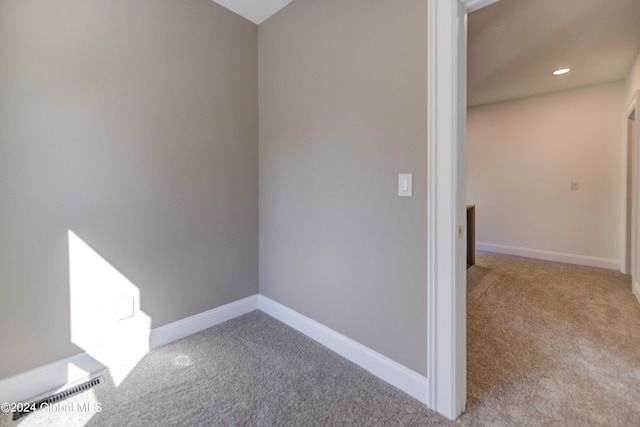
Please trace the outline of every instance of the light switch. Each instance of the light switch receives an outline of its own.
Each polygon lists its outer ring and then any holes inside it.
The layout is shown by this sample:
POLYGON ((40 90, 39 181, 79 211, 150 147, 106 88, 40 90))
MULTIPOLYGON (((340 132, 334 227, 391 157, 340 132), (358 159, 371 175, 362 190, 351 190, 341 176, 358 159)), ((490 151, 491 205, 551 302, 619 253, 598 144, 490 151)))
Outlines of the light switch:
POLYGON ((575 191, 579 190, 579 182, 577 181, 570 181, 570 189, 571 191, 575 191))
POLYGON ((398 189, 398 196, 403 196, 412 197, 412 174, 399 174, 398 189))

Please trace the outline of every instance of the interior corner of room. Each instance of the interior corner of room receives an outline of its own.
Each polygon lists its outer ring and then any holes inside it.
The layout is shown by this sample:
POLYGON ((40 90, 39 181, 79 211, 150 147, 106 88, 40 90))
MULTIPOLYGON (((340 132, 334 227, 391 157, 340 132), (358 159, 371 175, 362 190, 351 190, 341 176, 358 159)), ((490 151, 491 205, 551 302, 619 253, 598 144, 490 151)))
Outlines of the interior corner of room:
POLYGON ((425 32, 426 2, 367 3, 367 14, 361 14, 363 2, 294 2, 259 26, 210 0, 82 3, 67 0, 54 4, 29 1, 0 3, 0 112, 0 193, 2 198, 0 266, 2 273, 0 319, 17 329, 3 328, 0 355, 1 398, 22 399, 113 362, 124 366, 123 377, 149 348, 247 310, 265 308, 265 297, 373 351, 422 379, 426 372, 426 299, 424 249, 426 238, 426 37, 414 37, 425 32), (397 174, 412 173, 412 197, 398 197, 397 174), (137 349, 131 360, 116 360, 124 339, 137 349), (340 72, 315 73, 331 64, 340 72), (329 32, 325 20, 335 21, 329 32))
MULTIPOLYGON (((436 273, 452 271, 454 285, 464 285, 464 243, 454 243, 453 251, 433 251, 435 235, 443 235, 428 218, 435 208, 429 188, 446 197, 447 245, 465 232, 478 249, 637 273, 631 255, 637 242, 637 211, 638 155, 631 141, 637 140, 637 94, 640 89, 639 42, 624 75, 587 84, 501 99, 469 97, 464 153, 440 141, 454 155, 435 172, 428 118, 452 109, 431 109, 432 59, 434 44, 456 41, 455 17, 474 9, 490 22, 492 0, 462 0, 450 6, 449 41, 426 36, 432 32, 431 1, 304 0, 280 1, 282 10, 272 16, 261 13, 244 17, 211 0, 145 0, 136 2, 11 0, 0 2, 0 279, 0 342, 0 401, 25 399, 108 366, 119 369, 123 379, 149 350, 253 310, 261 310, 344 355, 433 408, 433 309, 445 310, 428 291, 436 273), (474 208, 473 227, 464 227, 464 197, 474 208), (457 166, 466 155, 466 170, 455 170, 457 166), (443 269, 433 265, 448 256, 443 269), (397 178, 411 174, 406 186, 397 178)), ((464 366, 464 336, 446 336, 437 358, 464 366)), ((454 98, 462 69, 437 89, 454 98)), ((446 414, 453 419, 465 408, 458 400, 446 414)), ((464 389, 445 397, 464 401, 464 389)), ((465 383, 453 366, 451 382, 465 383)), ((450 307, 464 306, 460 294, 450 307)))

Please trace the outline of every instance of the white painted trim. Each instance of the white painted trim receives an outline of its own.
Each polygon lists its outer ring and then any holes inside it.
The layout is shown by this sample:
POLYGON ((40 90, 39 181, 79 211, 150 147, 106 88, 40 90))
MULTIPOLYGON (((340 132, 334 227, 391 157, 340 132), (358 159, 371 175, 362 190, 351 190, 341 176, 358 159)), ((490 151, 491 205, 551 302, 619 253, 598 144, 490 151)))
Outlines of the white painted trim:
POLYGON ((457 418, 465 409, 466 397, 466 244, 464 225, 466 221, 465 205, 466 103, 466 15, 462 2, 449 0, 433 0, 428 2, 428 137, 427 145, 428 183, 427 227, 428 231, 427 254, 428 328, 427 369, 429 381, 429 407, 451 419, 457 418), (458 237, 458 227, 462 227, 462 235, 458 237))
POLYGON ((627 265, 627 236, 631 234, 631 231, 627 229, 629 202, 627 198, 630 188, 628 188, 627 181, 628 175, 631 171, 628 167, 629 154, 627 122, 629 120, 625 114, 623 126, 623 133, 624 137, 621 142, 621 150, 623 154, 621 161, 621 202, 620 241, 620 253, 621 255, 620 270, 623 274, 631 274, 631 265, 627 265))
MULTIPOLYGON (((636 91, 632 96, 625 110, 623 126, 624 132, 624 137, 622 141, 622 183, 621 198, 622 202, 621 213, 621 266, 620 271, 625 274, 629 274, 633 275, 633 265, 627 265, 627 233, 632 234, 632 243, 631 241, 632 252, 635 244, 633 240, 636 235, 633 229, 634 219, 634 200, 628 201, 627 196, 628 191, 627 186, 627 176, 631 174, 632 187, 637 178, 637 157, 629 159, 627 122, 636 111, 640 111, 639 105, 640 95, 640 91, 636 91), (631 210, 631 219, 632 229, 627 231, 627 217, 628 203, 632 203, 631 210), (631 170, 629 170, 628 165, 629 160, 631 160, 631 170)), ((638 134, 639 127, 636 120, 635 128, 636 140, 631 144, 638 148, 640 137, 638 134)), ((630 264, 634 264, 632 259, 630 264)))
POLYGON ((639 303, 640 303, 640 283, 636 282, 635 282, 632 287, 632 292, 635 296, 639 303))
POLYGON ((227 304, 220 307, 179 320, 155 329, 150 332, 150 337, 149 341, 150 349, 154 349, 186 337, 224 322, 258 309, 258 294, 227 304))
MULTIPOLYGON (((626 217, 623 226, 623 232, 621 239, 623 248, 622 255, 625 265, 627 260, 626 245, 626 233, 631 232, 631 266, 624 265, 624 273, 631 273, 633 285, 631 290, 637 295, 635 286, 640 280, 640 267, 638 264, 640 257, 640 229, 638 226, 640 223, 640 202, 638 196, 638 191, 640 184, 640 91, 636 91, 633 95, 628 105, 625 110, 625 122, 635 114, 634 127, 634 141, 632 141, 631 178, 631 192, 632 196, 631 205, 631 230, 626 230, 626 217)), ((626 173, 625 175, 623 200, 625 204, 623 206, 623 212, 626 215, 627 209, 626 173)), ((624 154, 625 160, 625 171, 626 171, 628 151, 626 147, 626 143, 628 139, 627 129, 625 125, 625 145, 624 154)))
MULTIPOLYGON (((0 402, 20 402, 59 387, 67 383, 78 380, 85 376, 101 370, 106 367, 86 353, 82 353, 77 355, 54 362, 8 378, 0 380, 0 402)), ((226 321, 258 309, 258 295, 254 295, 178 321, 153 329, 149 335, 149 344, 151 350, 186 337, 226 321)))
POLYGON ((461 0, 463 4, 465 7, 465 12, 470 13, 477 10, 490 5, 500 0, 461 0))
MULTIPOLYGON (((256 295, 162 326, 151 331, 149 335, 150 349, 157 348, 258 309, 288 325, 358 365, 378 377, 425 404, 429 402, 429 386, 427 378, 351 339, 262 295, 256 295)), ((86 353, 82 353, 34 369, 0 381, 0 402, 20 402, 102 370, 104 366, 86 353)))
POLYGON ((427 378, 357 342, 267 297, 259 295, 258 300, 258 306, 261 311, 293 328, 363 368, 379 378, 426 404, 428 400, 428 382, 427 378))
POLYGON ((80 379, 88 374, 104 369, 104 366, 98 362, 86 353, 82 353, 77 355, 44 365, 28 371, 0 380, 0 403, 5 403, 20 402, 50 390, 52 390, 66 383, 75 381, 80 379), (74 366, 81 369, 74 370, 74 366))
POLYGON ((503 254, 513 255, 537 259, 566 263, 616 270, 620 270, 620 260, 580 255, 535 249, 496 244, 482 243, 476 243, 476 249, 480 251, 485 251, 503 254))

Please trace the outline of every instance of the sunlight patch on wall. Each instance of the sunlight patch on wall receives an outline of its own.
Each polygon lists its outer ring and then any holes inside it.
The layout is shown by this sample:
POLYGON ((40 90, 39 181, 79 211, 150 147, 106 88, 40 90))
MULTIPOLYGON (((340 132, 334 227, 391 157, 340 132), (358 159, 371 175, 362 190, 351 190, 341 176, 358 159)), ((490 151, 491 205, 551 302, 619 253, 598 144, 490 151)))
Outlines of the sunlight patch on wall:
POLYGON ((71 341, 109 369, 115 385, 119 385, 149 350, 149 335, 151 324, 151 318, 140 310, 140 291, 135 285, 72 231, 68 230, 69 250, 71 341))

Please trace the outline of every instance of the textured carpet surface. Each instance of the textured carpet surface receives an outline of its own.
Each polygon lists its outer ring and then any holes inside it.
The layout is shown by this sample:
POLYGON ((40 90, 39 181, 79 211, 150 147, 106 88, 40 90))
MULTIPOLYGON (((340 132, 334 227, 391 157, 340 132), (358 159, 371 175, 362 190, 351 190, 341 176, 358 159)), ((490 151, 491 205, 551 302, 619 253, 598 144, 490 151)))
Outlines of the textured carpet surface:
POLYGON ((57 409, 37 412, 12 422, 9 414, 0 413, 0 426, 223 426, 402 426, 437 425, 502 426, 640 426, 640 305, 631 294, 629 277, 612 271, 478 252, 477 264, 468 270, 468 397, 467 410, 455 423, 447 421, 412 398, 281 323, 260 312, 253 312, 149 353, 117 388, 107 373, 106 383, 61 403, 57 409))
POLYGON ((445 420, 412 398, 266 314, 255 311, 149 353, 119 386, 115 387, 105 371, 106 383, 61 403, 69 411, 49 412, 39 411, 24 417, 22 423, 10 421, 6 414, 0 422, 2 426, 152 426, 256 426, 405 425, 444 424, 445 420), (98 413, 92 408, 98 402, 102 411, 98 413), (88 411, 78 410, 87 407, 88 411))
POLYGON ((631 292, 631 277, 609 270, 479 252, 476 264, 468 270, 467 327, 468 365, 468 387, 467 412, 458 420, 460 424, 506 426, 511 425, 568 426, 640 426, 640 305, 631 292))

